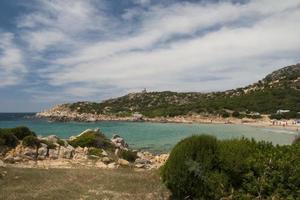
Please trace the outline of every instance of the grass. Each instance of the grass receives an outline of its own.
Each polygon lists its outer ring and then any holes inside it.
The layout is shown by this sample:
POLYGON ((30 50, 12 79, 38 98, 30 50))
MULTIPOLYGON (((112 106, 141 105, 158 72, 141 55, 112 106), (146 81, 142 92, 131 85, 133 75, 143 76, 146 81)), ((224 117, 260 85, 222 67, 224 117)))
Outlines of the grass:
POLYGON ((168 199, 169 193, 167 189, 163 185, 160 180, 158 170, 138 172, 131 169, 118 169, 114 170, 94 169, 34 169, 12 168, 0 168, 0 175, 5 170, 7 175, 0 177, 0 199, 10 200, 21 199, 26 200, 37 199, 41 200, 46 199, 65 199, 63 200, 72 199, 118 199, 127 200, 125 199, 136 200, 141 199, 145 200, 150 199, 160 200, 164 199, 168 199))

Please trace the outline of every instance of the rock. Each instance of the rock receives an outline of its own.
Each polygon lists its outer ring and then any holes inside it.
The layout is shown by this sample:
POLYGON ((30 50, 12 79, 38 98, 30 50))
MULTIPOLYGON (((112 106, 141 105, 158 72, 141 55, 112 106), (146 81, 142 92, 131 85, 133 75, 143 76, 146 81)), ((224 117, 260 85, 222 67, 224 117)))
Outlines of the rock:
POLYGON ((89 155, 88 158, 93 159, 99 159, 101 157, 94 155, 89 155))
POLYGON ((64 147, 62 146, 60 147, 59 158, 63 158, 70 159, 73 157, 74 153, 74 148, 70 145, 66 146, 68 147, 64 147))
POLYGON ((40 148, 38 150, 38 156, 45 157, 47 155, 47 151, 48 151, 47 145, 42 143, 40 148))
POLYGON ((58 143, 56 142, 60 139, 55 135, 50 135, 48 136, 41 139, 43 139, 52 143, 58 143))
POLYGON ((144 155, 142 152, 137 152, 137 157, 142 158, 140 159, 144 159, 145 156, 144 155))
POLYGON ((36 156, 36 149, 28 147, 26 147, 25 149, 24 147, 23 155, 30 156, 28 157, 35 158, 36 156))
POLYGON ((6 166, 4 162, 1 160, 0 161, 0 167, 5 167, 6 166))
POLYGON ((52 159, 58 159, 59 155, 59 151, 56 149, 49 149, 49 158, 52 159))
POLYGON ((14 163, 15 161, 14 162, 14 157, 12 155, 8 155, 4 158, 4 162, 10 163, 14 163))
POLYGON ((95 131, 93 132, 100 133, 100 129, 98 128, 97 128, 93 130, 95 131))
POLYGON ((107 167, 109 169, 114 169, 118 168, 118 165, 117 164, 113 162, 113 163, 108 164, 107 167))
POLYGON ((88 147, 84 147, 83 149, 83 153, 86 155, 87 155, 89 151, 88 147))
POLYGON ((130 164, 127 160, 123 159, 118 159, 118 164, 120 164, 122 166, 129 166, 130 164))
POLYGON ((115 146, 123 149, 124 148, 128 148, 128 145, 123 138, 118 135, 114 134, 111 140, 111 141, 115 146))
POLYGON ((136 164, 135 167, 138 168, 145 168, 145 165, 143 164, 136 164))
POLYGON ((100 160, 103 162, 107 164, 111 162, 112 160, 111 159, 107 157, 104 157, 100 160))
POLYGON ((112 139, 120 138, 120 136, 116 134, 113 134, 112 139))
POLYGON ((21 162, 23 160, 22 157, 18 156, 16 156, 15 158, 14 156, 14 161, 17 162, 21 162))
POLYGON ((116 149, 115 150, 115 155, 118 156, 120 150, 118 148, 116 149))
POLYGON ((102 152, 101 155, 106 156, 108 156, 108 153, 104 150, 102 148, 102 152))
POLYGON ((136 164, 141 164, 146 165, 144 164, 149 164, 152 162, 150 160, 139 158, 138 157, 135 161, 136 164))
POLYGON ((108 166, 104 163, 101 161, 97 161, 95 164, 96 167, 101 168, 108 168, 108 166))

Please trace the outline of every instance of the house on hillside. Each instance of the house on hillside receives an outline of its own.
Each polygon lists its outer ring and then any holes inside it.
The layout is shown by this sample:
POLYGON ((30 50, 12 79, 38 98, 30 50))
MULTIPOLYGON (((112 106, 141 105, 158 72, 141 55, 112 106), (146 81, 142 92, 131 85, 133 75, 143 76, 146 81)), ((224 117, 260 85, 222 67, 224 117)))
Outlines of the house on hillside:
POLYGON ((277 112, 277 114, 281 114, 290 112, 290 110, 283 110, 279 109, 281 110, 277 110, 276 114, 277 112))

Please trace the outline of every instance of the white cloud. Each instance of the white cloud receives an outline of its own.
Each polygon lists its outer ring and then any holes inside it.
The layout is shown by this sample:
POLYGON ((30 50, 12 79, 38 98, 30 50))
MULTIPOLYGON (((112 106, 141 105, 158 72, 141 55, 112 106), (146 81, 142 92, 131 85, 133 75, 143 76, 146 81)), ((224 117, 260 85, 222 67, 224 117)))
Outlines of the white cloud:
POLYGON ((184 3, 180 2, 169 5, 151 5, 150 1, 139 1, 139 3, 148 4, 147 9, 135 8, 129 9, 119 18, 107 13, 105 2, 96 5, 94 1, 79 1, 54 0, 40 3, 37 11, 23 17, 18 26, 23 32, 33 55, 51 49, 65 49, 64 53, 55 55, 55 59, 44 58, 47 63, 46 69, 37 70, 39 76, 55 87, 61 87, 65 94, 78 98, 94 96, 110 90, 109 95, 122 91, 130 91, 143 88, 155 90, 200 91, 220 90, 238 87, 255 81, 271 71, 282 66, 299 62, 300 44, 299 36, 300 32, 300 0, 273 1, 269 0, 253 0, 246 4, 218 3, 184 3))
POLYGON ((22 81, 22 79, 27 70, 23 63, 23 60, 22 51, 15 45, 14 40, 14 36, 12 33, 4 32, 0 32, 0 39, 1 37, 0 44, 0 87, 10 86, 11 85, 15 85, 22 81))

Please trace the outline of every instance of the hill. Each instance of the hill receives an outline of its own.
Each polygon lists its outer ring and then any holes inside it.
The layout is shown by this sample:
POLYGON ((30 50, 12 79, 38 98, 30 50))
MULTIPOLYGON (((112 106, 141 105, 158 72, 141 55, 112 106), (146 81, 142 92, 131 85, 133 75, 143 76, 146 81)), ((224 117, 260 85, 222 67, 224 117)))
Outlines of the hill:
POLYGON ((226 117, 234 112, 236 116, 244 115, 253 116, 253 113, 271 114, 275 114, 278 109, 291 110, 287 118, 294 118, 299 117, 300 107, 300 64, 296 64, 275 71, 268 75, 263 79, 246 87, 229 90, 222 92, 202 93, 194 92, 187 92, 181 93, 168 91, 158 92, 148 92, 144 91, 139 93, 131 93, 121 97, 104 101, 99 103, 93 102, 80 102, 61 105, 56 108, 56 110, 68 110, 74 113, 81 114, 93 114, 110 116, 127 117, 137 112, 147 117, 169 117, 193 114, 209 114, 222 116, 226 117))

